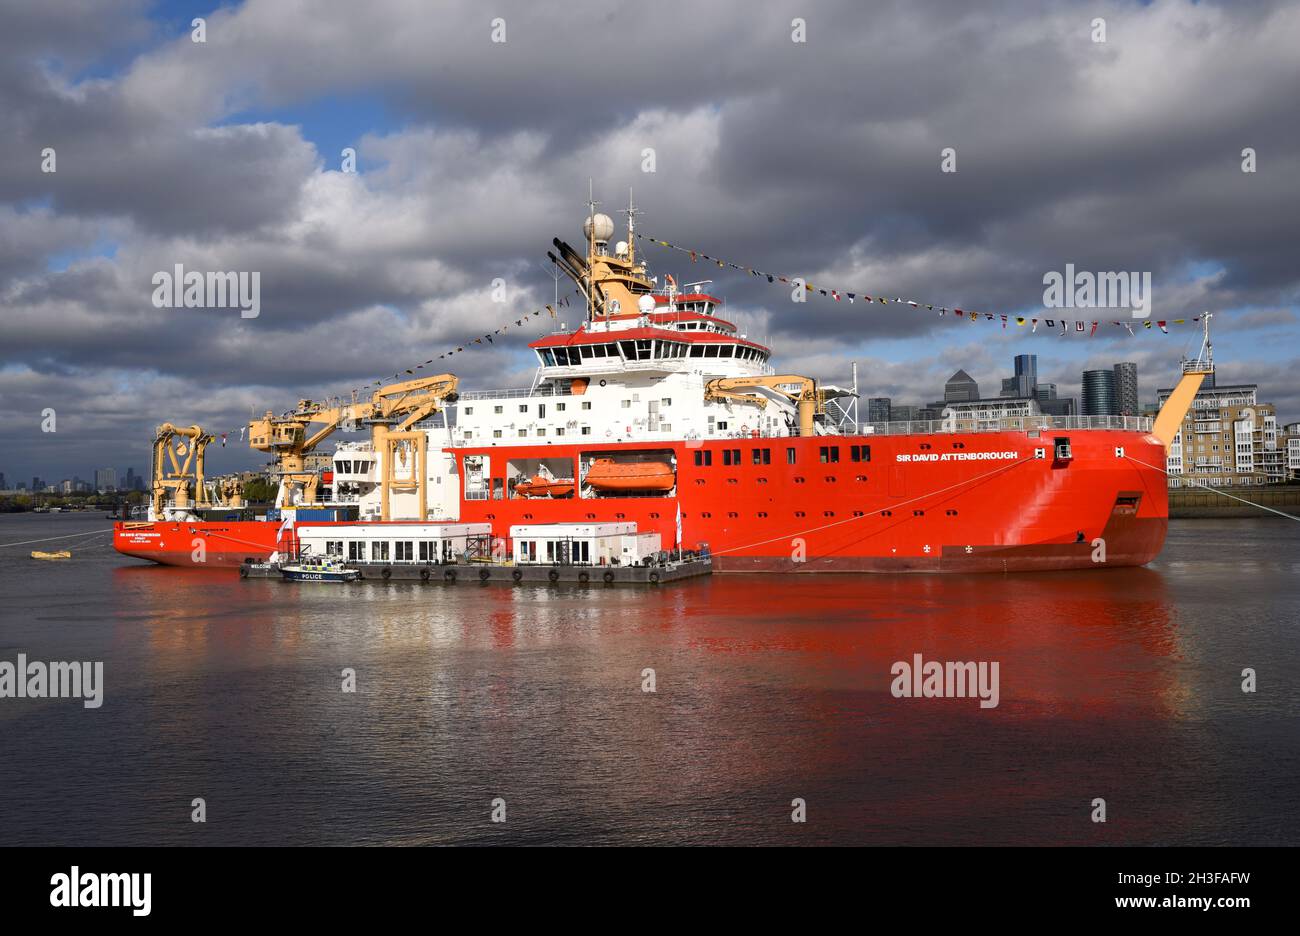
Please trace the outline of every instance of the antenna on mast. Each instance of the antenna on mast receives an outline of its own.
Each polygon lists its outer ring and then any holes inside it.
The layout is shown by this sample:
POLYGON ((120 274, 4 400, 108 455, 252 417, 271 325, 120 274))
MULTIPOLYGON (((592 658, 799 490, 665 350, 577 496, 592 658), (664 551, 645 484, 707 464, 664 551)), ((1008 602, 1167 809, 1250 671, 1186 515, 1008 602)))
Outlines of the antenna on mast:
POLYGON ((555 298, 554 299, 554 307, 559 309, 558 288, 558 284, 560 280, 564 275, 559 266, 558 259, 552 255, 549 265, 549 271, 554 281, 555 298))
POLYGON ((587 315, 589 323, 594 321, 594 295, 593 266, 595 255, 596 225, 596 208, 599 203, 594 198, 594 186, 593 181, 589 176, 588 218, 587 222, 588 234, 588 261, 586 274, 587 296, 587 315))
POLYGON ((1195 373, 1210 374, 1214 371, 1212 347, 1210 332, 1210 325, 1213 314, 1207 310, 1202 314, 1203 334, 1203 339, 1201 347, 1195 360, 1189 361, 1185 359, 1182 365, 1183 373, 1195 373))
POLYGON ((628 235, 627 239, 628 251, 628 258, 629 262, 634 263, 636 254, 635 239, 635 218, 639 211, 634 204, 633 193, 633 187, 629 185, 629 199, 628 208, 620 211, 627 215, 627 227, 628 235))

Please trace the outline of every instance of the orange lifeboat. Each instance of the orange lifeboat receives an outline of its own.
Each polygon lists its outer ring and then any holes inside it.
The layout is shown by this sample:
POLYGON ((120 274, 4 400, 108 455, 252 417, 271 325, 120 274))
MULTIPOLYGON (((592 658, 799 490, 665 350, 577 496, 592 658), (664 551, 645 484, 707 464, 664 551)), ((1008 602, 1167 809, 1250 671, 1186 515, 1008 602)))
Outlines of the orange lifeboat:
POLYGON ((634 462, 618 462, 608 458, 598 458, 592 462, 584 481, 597 492, 668 492, 675 486, 675 472, 671 465, 657 461, 634 462))
POLYGON ((514 491, 517 496, 532 498, 550 497, 555 498, 567 496, 573 494, 573 479, 564 479, 546 478, 541 475, 537 475, 532 478, 515 484, 514 491))

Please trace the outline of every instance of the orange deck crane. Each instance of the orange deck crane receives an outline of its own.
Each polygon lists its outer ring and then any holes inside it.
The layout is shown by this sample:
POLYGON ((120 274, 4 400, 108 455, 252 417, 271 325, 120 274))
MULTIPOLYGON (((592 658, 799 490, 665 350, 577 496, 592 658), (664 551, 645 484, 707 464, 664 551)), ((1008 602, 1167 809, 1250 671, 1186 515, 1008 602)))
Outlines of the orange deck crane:
POLYGON ((213 438, 198 426, 178 427, 170 423, 157 426, 152 457, 151 505, 153 518, 161 519, 165 511, 167 492, 171 490, 173 507, 182 510, 195 506, 206 506, 208 502, 204 479, 204 451, 213 438))
POLYGON ((306 469, 305 457, 343 424, 369 425, 376 450, 384 453, 384 473, 382 519, 389 520, 389 487, 414 488, 419 496, 421 519, 427 511, 426 475, 427 439, 425 433, 408 431, 416 423, 437 411, 443 402, 454 401, 459 380, 453 375, 445 374, 388 385, 377 390, 370 400, 330 406, 309 400, 300 400, 294 411, 278 416, 270 412, 249 423, 249 447, 273 455, 281 485, 276 506, 317 504, 318 474, 306 469), (409 442, 414 448, 417 460, 412 466, 412 479, 399 481, 393 477, 396 449, 409 442))
POLYGON ((776 375, 756 377, 719 378, 708 381, 705 387, 705 399, 714 401, 750 403, 758 406, 760 410, 766 407, 768 400, 760 394, 744 391, 760 388, 769 389, 791 400, 796 406, 799 425, 799 436, 815 436, 815 417, 823 411, 823 399, 814 379, 797 375, 776 375), (795 391, 789 387, 799 387, 795 391))

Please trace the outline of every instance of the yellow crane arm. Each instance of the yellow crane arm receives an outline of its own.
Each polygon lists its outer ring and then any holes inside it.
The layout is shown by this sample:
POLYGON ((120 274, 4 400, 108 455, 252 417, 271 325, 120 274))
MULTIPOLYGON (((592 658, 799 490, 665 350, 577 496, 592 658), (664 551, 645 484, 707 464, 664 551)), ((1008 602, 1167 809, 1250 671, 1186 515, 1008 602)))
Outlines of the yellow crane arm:
POLYGON ((1214 374, 1213 353, 1210 331, 1210 323, 1215 314, 1207 310, 1202 316, 1203 340, 1201 348, 1196 358, 1191 360, 1184 359, 1182 366, 1182 377, 1158 413, 1153 425, 1152 434, 1168 449, 1177 435, 1188 410, 1192 405, 1205 377, 1214 374))
POLYGON ((264 417, 249 422, 249 446, 255 450, 269 453, 274 457, 281 484, 281 504, 286 486, 301 485, 305 503, 314 501, 318 482, 315 474, 306 470, 305 456, 347 421, 374 419, 379 423, 390 422, 398 416, 405 417, 393 431, 377 424, 372 431, 372 439, 378 443, 378 429, 385 428, 385 438, 406 430, 439 408, 443 401, 455 398, 458 380, 454 375, 443 374, 389 385, 376 390, 369 402, 356 402, 339 406, 324 406, 309 400, 300 400, 293 412, 278 417, 268 410, 264 417))
POLYGON ((750 377, 718 378, 709 381, 705 387, 705 400, 754 402, 758 395, 736 393, 743 390, 766 388, 782 395, 794 402, 798 413, 800 436, 811 436, 815 434, 815 418, 822 404, 814 379, 798 375, 775 375, 750 377), (791 384, 799 387, 798 391, 787 389, 791 384))
POLYGON ((752 404, 756 405, 760 410, 765 409, 769 402, 766 398, 754 393, 749 393, 715 388, 706 392, 706 399, 722 402, 734 402, 752 404))
POLYGON ((169 490, 173 492, 173 504, 178 508, 189 508, 189 491, 193 490, 197 505, 202 506, 208 502, 204 482, 204 453, 213 437, 198 426, 178 427, 168 422, 157 426, 153 450, 152 468, 151 501, 155 518, 161 518, 165 505, 166 495, 169 490))

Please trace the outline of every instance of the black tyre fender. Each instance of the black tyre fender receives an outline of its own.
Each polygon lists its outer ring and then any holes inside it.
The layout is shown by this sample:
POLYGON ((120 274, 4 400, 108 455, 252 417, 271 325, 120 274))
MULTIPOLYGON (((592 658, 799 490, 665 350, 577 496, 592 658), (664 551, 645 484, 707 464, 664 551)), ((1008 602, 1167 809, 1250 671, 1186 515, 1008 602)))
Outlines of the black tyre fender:
POLYGON ((560 576, 558 570, 553 569, 548 572, 548 578, 550 582, 554 583, 558 581, 560 576))
POLYGON ((392 571, 390 567, 386 567, 381 570, 381 578, 385 580, 389 580, 392 575, 392 571))
POLYGON ((457 573, 455 569, 449 568, 444 570, 443 577, 446 582, 455 582, 457 577, 457 573))
POLYGON ((607 584, 612 584, 615 580, 615 575, 612 570, 606 570, 603 574, 603 581, 607 584))
POLYGON ((239 569, 239 574, 241 578, 247 578, 249 574, 248 567, 245 565, 241 565, 239 569))
POLYGON ((429 582, 431 575, 429 568, 423 568, 420 573, 420 577, 423 582, 429 582))
POLYGON ((578 579, 580 583, 587 584, 590 580, 590 576, 588 572, 584 571, 579 573, 578 579))
POLYGON ((490 577, 491 574, 489 570, 485 568, 479 570, 479 577, 480 581, 487 581, 490 577))
POLYGON ((651 571, 648 577, 648 581, 652 584, 658 584, 660 580, 660 575, 658 571, 651 571))
POLYGON ((512 570, 512 578, 515 582, 519 582, 522 580, 523 576, 522 570, 518 569, 512 570))

